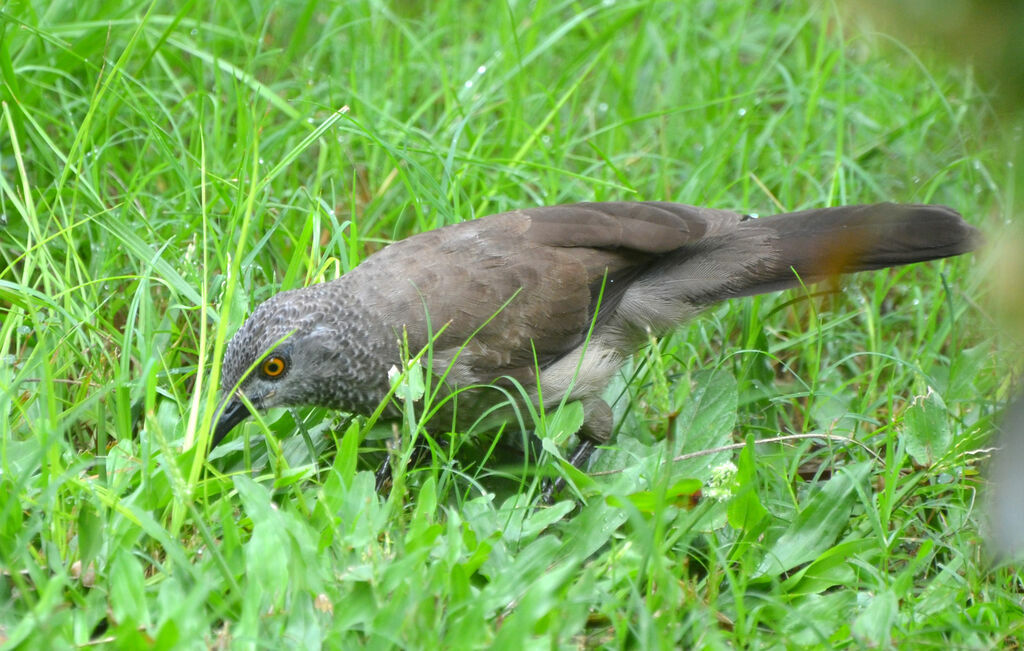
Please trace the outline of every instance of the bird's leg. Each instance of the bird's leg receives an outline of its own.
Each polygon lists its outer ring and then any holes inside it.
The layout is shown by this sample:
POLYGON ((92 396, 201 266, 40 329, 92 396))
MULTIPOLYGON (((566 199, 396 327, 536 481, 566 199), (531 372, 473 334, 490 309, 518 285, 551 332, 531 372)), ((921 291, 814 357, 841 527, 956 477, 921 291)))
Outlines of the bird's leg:
MULTIPOLYGON (((375 489, 377 493, 385 497, 390 494, 393 482, 392 461, 390 452, 375 472, 375 489)), ((429 444, 425 442, 418 442, 414 445, 407 469, 415 468, 426 459, 429 458, 431 451, 429 444)))
MULTIPOLYGON (((612 435, 613 417, 611 409, 607 403, 598 398, 584 402, 584 422, 577 435, 579 442, 567 459, 572 466, 582 471, 598 445, 606 443, 610 440, 612 435)), ((545 484, 542 491, 542 503, 550 504, 553 500, 554 496, 564 488, 566 483, 564 476, 560 476, 553 480, 548 480, 545 484)))
POLYGON ((393 474, 389 455, 382 462, 375 473, 375 491, 382 496, 387 496, 390 492, 392 485, 393 474))

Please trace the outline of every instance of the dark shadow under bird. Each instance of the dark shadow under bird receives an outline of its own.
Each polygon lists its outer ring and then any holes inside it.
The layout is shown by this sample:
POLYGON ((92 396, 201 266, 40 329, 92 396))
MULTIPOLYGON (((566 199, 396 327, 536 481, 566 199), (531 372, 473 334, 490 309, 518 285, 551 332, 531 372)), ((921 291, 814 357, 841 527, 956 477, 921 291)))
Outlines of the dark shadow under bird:
MULTIPOLYGON (((229 342, 222 364, 224 408, 212 434, 215 446, 250 412, 237 395, 228 395, 235 385, 255 408, 313 405, 370 415, 389 394, 389 370, 402 364, 403 341, 413 355, 431 343, 431 371, 451 390, 516 380, 531 393, 531 399, 552 407, 567 397, 582 402, 585 416, 572 462, 580 468, 596 445, 611 440, 613 414, 601 395, 615 371, 653 336, 666 335, 707 307, 724 300, 813 283, 840 274, 877 269, 958 255, 976 248, 981 235, 951 208, 933 205, 882 204, 823 208, 754 219, 734 212, 664 202, 585 203, 511 211, 418 234, 389 245, 337 280, 275 295, 258 307, 229 342)), ((435 420, 441 432, 469 426, 494 407, 495 392, 463 390, 435 420)), ((501 409, 489 413, 489 423, 498 426, 510 413, 501 409)), ((393 406, 384 415, 399 415, 393 406)))

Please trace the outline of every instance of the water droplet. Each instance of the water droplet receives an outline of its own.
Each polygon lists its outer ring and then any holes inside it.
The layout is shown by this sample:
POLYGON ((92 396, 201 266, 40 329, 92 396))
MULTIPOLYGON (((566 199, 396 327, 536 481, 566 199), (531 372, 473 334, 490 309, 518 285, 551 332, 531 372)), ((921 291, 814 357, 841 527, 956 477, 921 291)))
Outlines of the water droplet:
POLYGON ((3 356, 3 363, 6 365, 11 366, 15 365, 16 361, 16 357, 12 354, 8 354, 3 356))
POLYGON ((258 162, 261 166, 262 165, 264 164, 264 160, 261 156, 258 160, 258 162))
POLYGON ((31 328, 25 325, 21 325, 23 326, 18 327, 17 332, 19 336, 25 336, 31 333, 31 328))
POLYGON ((190 35, 194 37, 198 35, 198 33, 199 33, 197 28, 192 28, 190 31, 190 35))
POLYGON ((747 112, 747 108, 740 108, 737 112, 740 117, 741 117, 745 116, 747 112))
POLYGON ((602 102, 598 104, 597 109, 599 113, 605 113, 608 111, 609 107, 607 103, 603 102, 602 102))
POLYGON ((480 65, 477 69, 477 75, 481 75, 485 73, 487 69, 485 65, 480 65))
POLYGON ((546 145, 550 144, 551 140, 550 136, 546 135, 541 136, 541 141, 546 145))
POLYGON ((471 80, 467 80, 464 85, 467 88, 471 88, 473 85, 473 81, 471 80))

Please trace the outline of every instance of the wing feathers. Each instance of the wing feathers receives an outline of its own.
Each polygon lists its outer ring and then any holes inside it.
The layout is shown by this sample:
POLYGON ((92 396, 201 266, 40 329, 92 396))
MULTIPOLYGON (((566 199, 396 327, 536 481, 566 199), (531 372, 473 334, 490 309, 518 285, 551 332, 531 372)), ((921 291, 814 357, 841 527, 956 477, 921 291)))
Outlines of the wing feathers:
POLYGON ((545 367, 579 347, 589 330, 602 286, 605 282, 597 326, 622 334, 611 338, 627 355, 637 332, 671 330, 701 307, 728 298, 778 289, 795 284, 794 267, 807 282, 830 275, 956 255, 977 246, 977 232, 947 207, 884 204, 827 208, 749 220, 733 212, 660 202, 586 203, 514 211, 470 221, 415 236, 388 246, 349 275, 351 281, 387 289, 375 303, 385 322, 406 325, 411 344, 426 345, 428 329, 424 309, 430 314, 433 332, 446 323, 447 329, 435 345, 453 351, 472 338, 459 377, 484 382, 534 365, 535 356, 545 367), (394 283, 395 269, 405 272, 407 283, 394 283))

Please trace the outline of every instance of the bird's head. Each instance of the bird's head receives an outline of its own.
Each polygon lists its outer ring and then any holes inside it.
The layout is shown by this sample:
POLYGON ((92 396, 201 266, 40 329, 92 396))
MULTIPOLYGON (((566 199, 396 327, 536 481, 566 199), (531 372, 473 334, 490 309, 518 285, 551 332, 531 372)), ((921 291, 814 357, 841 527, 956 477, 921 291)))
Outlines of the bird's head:
POLYGON ((249 409, 238 394, 242 394, 256 408, 262 410, 275 407, 309 405, 333 406, 332 392, 338 390, 337 384, 344 379, 336 372, 343 362, 344 349, 339 345, 344 339, 332 314, 326 313, 312 288, 279 293, 259 306, 228 343, 222 364, 221 385, 223 410, 214 429, 212 445, 216 446, 232 429, 250 415, 249 409))

